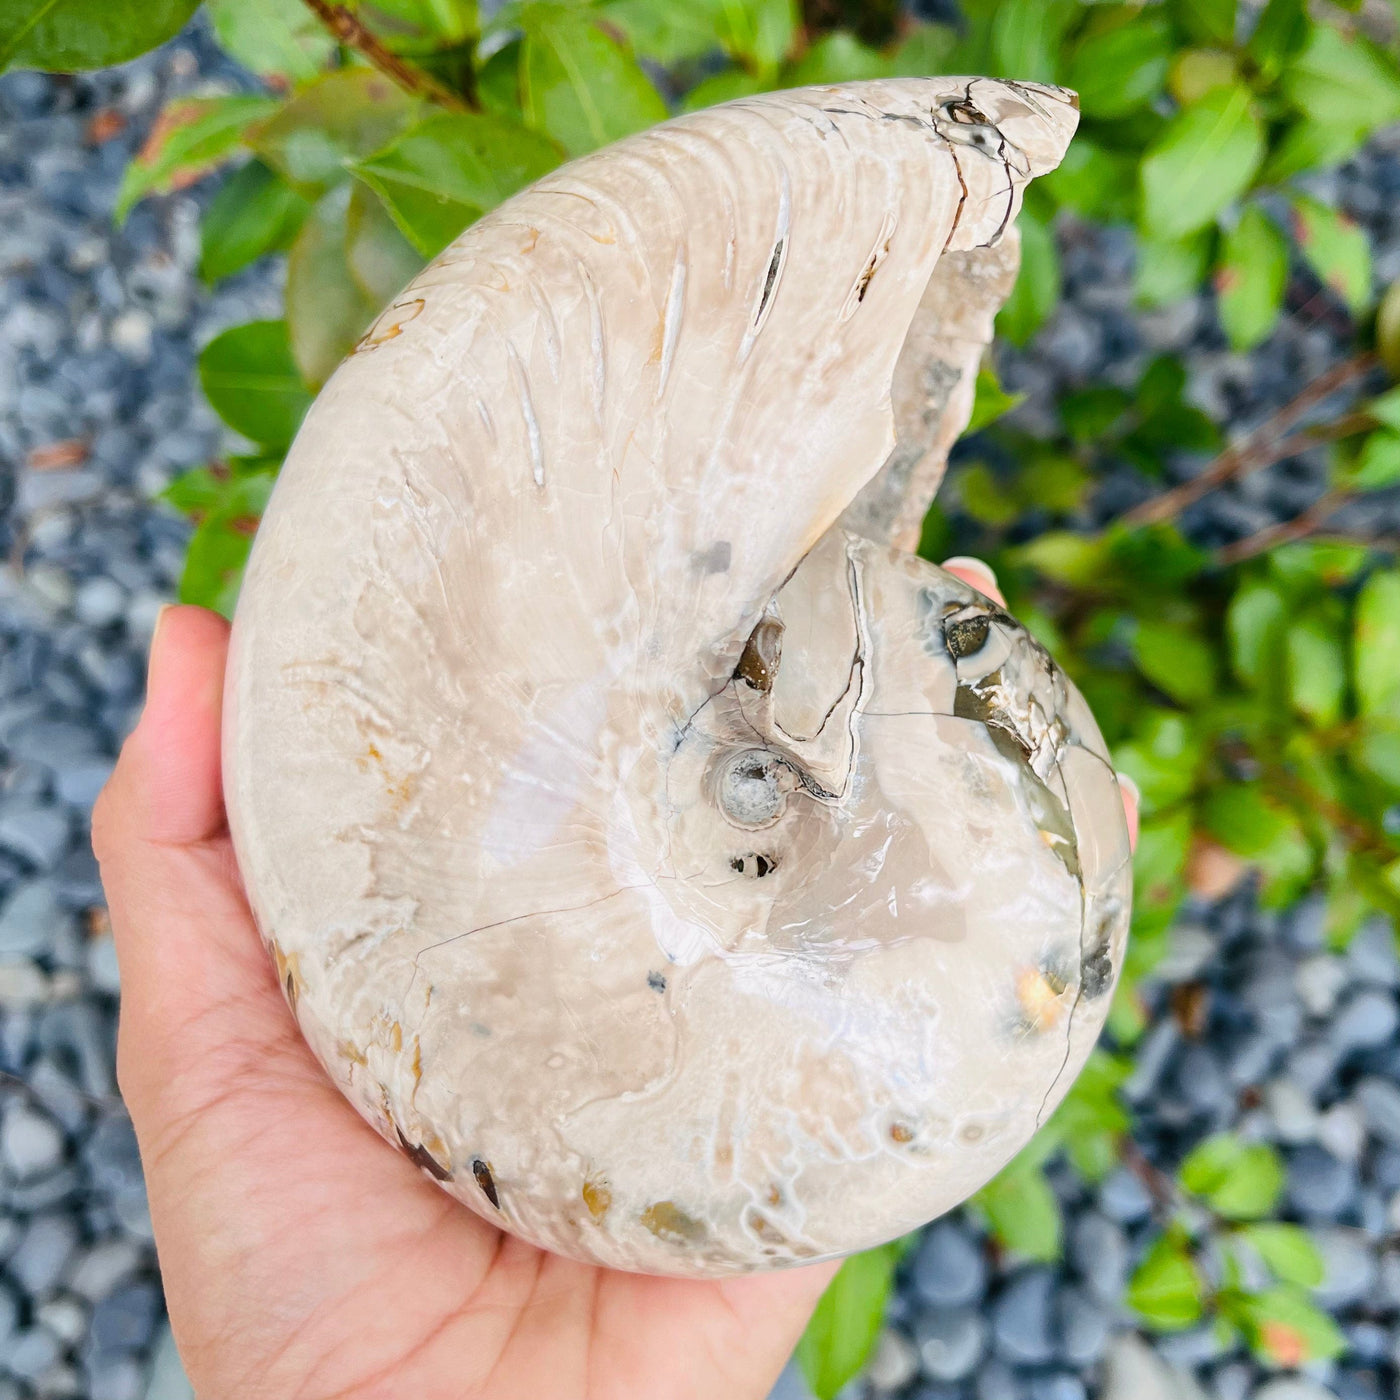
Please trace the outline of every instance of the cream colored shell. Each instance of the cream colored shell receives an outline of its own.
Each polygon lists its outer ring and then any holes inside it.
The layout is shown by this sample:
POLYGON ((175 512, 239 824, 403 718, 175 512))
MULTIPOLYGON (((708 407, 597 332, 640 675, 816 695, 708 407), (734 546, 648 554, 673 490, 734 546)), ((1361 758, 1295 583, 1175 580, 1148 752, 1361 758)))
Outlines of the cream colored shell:
POLYGON ((742 100, 670 122, 560 169, 477 222, 408 286, 328 384, 296 439, 256 542, 237 614, 225 712, 226 793, 238 859, 257 918, 308 1042, 359 1112, 486 1218, 548 1249, 626 1269, 693 1275, 743 1272, 851 1251, 906 1231, 964 1199, 1018 1150, 1072 1082, 1099 1031, 1122 950, 1129 900, 1126 833, 1115 779, 1085 704, 1022 629, 972 589, 907 552, 971 400, 975 368, 1016 268, 1013 222, 1025 180, 1057 163, 1076 121, 1069 95, 1053 88, 965 79, 908 79, 811 88, 742 100))

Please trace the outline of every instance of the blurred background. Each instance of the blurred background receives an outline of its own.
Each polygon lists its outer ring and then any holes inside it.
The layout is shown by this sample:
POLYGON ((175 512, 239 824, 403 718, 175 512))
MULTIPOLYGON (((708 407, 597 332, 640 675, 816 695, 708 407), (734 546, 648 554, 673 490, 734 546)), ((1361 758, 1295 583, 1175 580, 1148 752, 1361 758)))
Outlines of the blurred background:
POLYGON ((1033 186, 1022 218, 1023 270, 979 379, 976 414, 924 530, 923 553, 991 559, 1013 606, 1080 683, 1143 798, 1132 950, 1103 1044, 1065 1105, 1019 1158, 968 1205, 911 1238, 849 1261, 825 1299, 774 1396, 955 1400, 1387 1400, 1400 1390, 1400 457, 1400 5, 1384 0, 1175 0, 1130 4, 1053 0, 695 0, 482 4, 466 0, 73 0, 0 2, 0 321, 0 1399, 173 1400, 190 1394, 169 1338, 138 1157, 112 1074, 118 976, 87 828, 91 805, 139 708, 146 646, 159 605, 177 596, 228 611, 270 482, 310 397, 386 299, 469 221, 553 165, 679 111, 774 87, 940 70, 1062 82, 1080 91, 1084 122, 1063 168, 1033 186))

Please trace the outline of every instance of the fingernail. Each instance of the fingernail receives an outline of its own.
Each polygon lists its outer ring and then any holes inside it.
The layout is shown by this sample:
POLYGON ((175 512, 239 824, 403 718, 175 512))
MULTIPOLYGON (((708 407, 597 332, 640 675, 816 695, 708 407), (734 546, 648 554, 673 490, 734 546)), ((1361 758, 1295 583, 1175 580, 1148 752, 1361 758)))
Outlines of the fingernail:
POLYGON ((161 633, 167 617, 174 605, 165 603, 158 611, 152 630, 148 652, 147 681, 147 696, 156 688, 155 687, 161 649, 161 633))
POLYGON ((1119 786, 1130 794, 1137 805, 1141 806, 1141 791, 1136 781, 1127 774, 1120 771, 1116 775, 1119 786))
POLYGON ((959 568, 979 575, 987 580, 992 591, 999 591, 999 584, 995 573, 985 561, 971 556, 952 556, 944 561, 942 567, 946 569, 959 568))

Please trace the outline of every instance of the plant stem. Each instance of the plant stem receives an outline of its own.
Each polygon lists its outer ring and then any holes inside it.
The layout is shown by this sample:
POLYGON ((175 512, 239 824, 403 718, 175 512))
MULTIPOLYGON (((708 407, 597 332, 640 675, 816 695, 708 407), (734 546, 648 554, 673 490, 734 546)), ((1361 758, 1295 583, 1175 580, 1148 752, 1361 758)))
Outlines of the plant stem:
POLYGON ((1291 520, 1264 529, 1219 550, 1216 557, 1222 565, 1232 565, 1253 557, 1278 545, 1306 537, 1324 524, 1349 498, 1349 493, 1338 488, 1325 493, 1311 506, 1291 520))
POLYGON ((1365 351, 1340 362, 1303 389, 1243 441, 1225 450, 1198 476, 1134 508, 1122 517, 1126 523, 1138 525, 1165 521, 1222 484, 1316 444, 1302 441, 1304 434, 1282 439, 1281 434, 1303 415, 1347 383, 1369 371, 1377 362, 1373 354, 1365 351))
POLYGON ((324 0, 303 0, 308 7, 339 42, 356 50, 375 68, 406 92, 423 97, 451 111, 464 112, 480 109, 475 105, 424 70, 393 53, 347 7, 324 0))

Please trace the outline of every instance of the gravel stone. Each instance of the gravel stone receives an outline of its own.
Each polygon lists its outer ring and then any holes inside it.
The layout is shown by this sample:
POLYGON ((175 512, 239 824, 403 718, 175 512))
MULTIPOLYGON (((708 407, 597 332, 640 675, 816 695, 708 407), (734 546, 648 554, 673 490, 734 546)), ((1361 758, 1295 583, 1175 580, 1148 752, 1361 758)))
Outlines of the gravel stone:
POLYGON ((932 1312, 920 1318, 915 1329, 915 1338, 924 1374, 935 1382, 960 1380, 971 1374, 985 1353, 987 1342, 987 1324, 979 1312, 969 1307, 932 1312))
POLYGON ((1124 1166, 1113 1170, 1104 1180, 1099 1190, 1099 1205, 1105 1216, 1121 1224, 1131 1224, 1147 1218, 1151 1213, 1153 1203, 1150 1195, 1141 1181, 1124 1166))
POLYGON ((11 1375, 21 1380, 34 1381, 58 1361, 62 1351, 60 1341, 43 1327, 31 1327, 18 1334, 9 1345, 3 1363, 11 1375))
POLYGON ((78 1243, 78 1228, 74 1219, 67 1214, 48 1213, 30 1218, 7 1264, 8 1272, 32 1298, 47 1294, 61 1276, 78 1243))
POLYGON ((1317 1301, 1330 1309, 1338 1309, 1360 1301, 1369 1296, 1376 1286, 1378 1270, 1377 1260, 1363 1232, 1351 1229, 1335 1228, 1313 1231, 1313 1237, 1323 1261, 1324 1278, 1313 1292, 1317 1301))
POLYGON ((977 1400, 1023 1400, 1027 1392, 1013 1370, 997 1358, 992 1358, 980 1368, 976 1378, 975 1395, 977 1400))
POLYGON ((1379 989, 1367 988, 1360 991, 1343 1004, 1328 1028, 1328 1036, 1336 1048, 1343 1053, 1375 1048, 1384 1044, 1392 1038, 1400 1024, 1400 1016, 1393 995, 1379 989))
POLYGON ((1110 1336, 1111 1321, 1107 1311, 1084 1291, 1068 1286, 1059 1292, 1059 1313, 1060 1355, 1075 1367, 1089 1367, 1102 1357, 1110 1336))
POLYGON ((979 1243, 956 1220, 945 1219, 937 1222, 928 1230, 915 1256, 912 1273, 915 1290, 925 1302, 936 1308, 954 1307, 973 1303, 981 1298, 986 1288, 987 1270, 985 1255, 979 1243))
POLYGON ((67 848, 71 837, 71 824, 67 812, 50 804, 29 798, 17 797, 0 804, 0 845, 40 870, 52 869, 67 848))
POLYGON ((1052 1360, 1055 1349, 1051 1328, 1051 1306, 1056 1277, 1049 1269, 1028 1268, 1014 1278, 992 1305, 992 1325, 997 1352, 1008 1361, 1021 1364, 1039 1364, 1052 1360))
POLYGON ((918 1374, 920 1357, 912 1342, 899 1330, 887 1326, 881 1332, 866 1371, 867 1378, 875 1390, 887 1392, 900 1390, 918 1374))
POLYGON ((0 909, 0 959, 10 959, 32 956, 45 951, 54 942, 67 918, 52 887, 44 881, 32 880, 24 883, 11 893, 0 909))
POLYGON ((1331 1014, 1341 993, 1348 981, 1349 969, 1341 959, 1330 954, 1319 953, 1299 964, 1295 977, 1295 986, 1299 997, 1310 1015, 1321 1018, 1331 1014))
POLYGON ((1343 1102, 1335 1105, 1322 1114, 1317 1123, 1317 1139, 1320 1144, 1340 1160, 1353 1163, 1358 1161, 1365 1143, 1366 1129, 1362 1113, 1349 1103, 1343 1102))
POLYGON ((1395 945, 1395 936, 1386 922, 1381 920, 1369 920, 1356 932, 1346 950, 1345 958, 1348 972, 1356 981, 1390 989, 1400 988, 1400 958, 1395 945))
POLYGON ((1336 1393, 1319 1382, 1303 1376, 1286 1376, 1265 1382, 1253 1393, 1252 1400, 1337 1400, 1336 1393))
POLYGON ((0 1161, 14 1181, 25 1182, 51 1171, 61 1163, 64 1155, 64 1137, 62 1129, 45 1114, 22 1102, 12 1103, 0 1124, 0 1161))
POLYGON ((1354 1095, 1370 1135, 1390 1147, 1400 1148, 1400 1086, 1389 1080, 1372 1076, 1362 1080, 1357 1084, 1354 1095))
POLYGON ((1358 1177, 1354 1165, 1340 1161, 1320 1147, 1304 1144, 1291 1154, 1288 1170, 1287 1195, 1289 1202, 1306 1218, 1314 1220, 1333 1220, 1338 1218, 1353 1204, 1358 1188, 1358 1177))
MULTIPOLYGON (((156 1343, 145 1400, 195 1400, 193 1389, 186 1377, 168 1324, 163 1324, 156 1343)), ((773 1400, 778 1396, 776 1391, 773 1394, 773 1400)))
POLYGON ((161 1296, 157 1285, 145 1282, 134 1282, 120 1287, 94 1305, 87 1346, 98 1356, 108 1353, 128 1353, 146 1348, 152 1340, 161 1315, 161 1296))
POLYGON ((1274 1135, 1281 1142, 1295 1144, 1314 1140, 1317 1136, 1319 1116, 1310 1096, 1301 1089, 1293 1079, 1279 1078, 1266 1085, 1263 1092, 1263 1105, 1274 1135))

